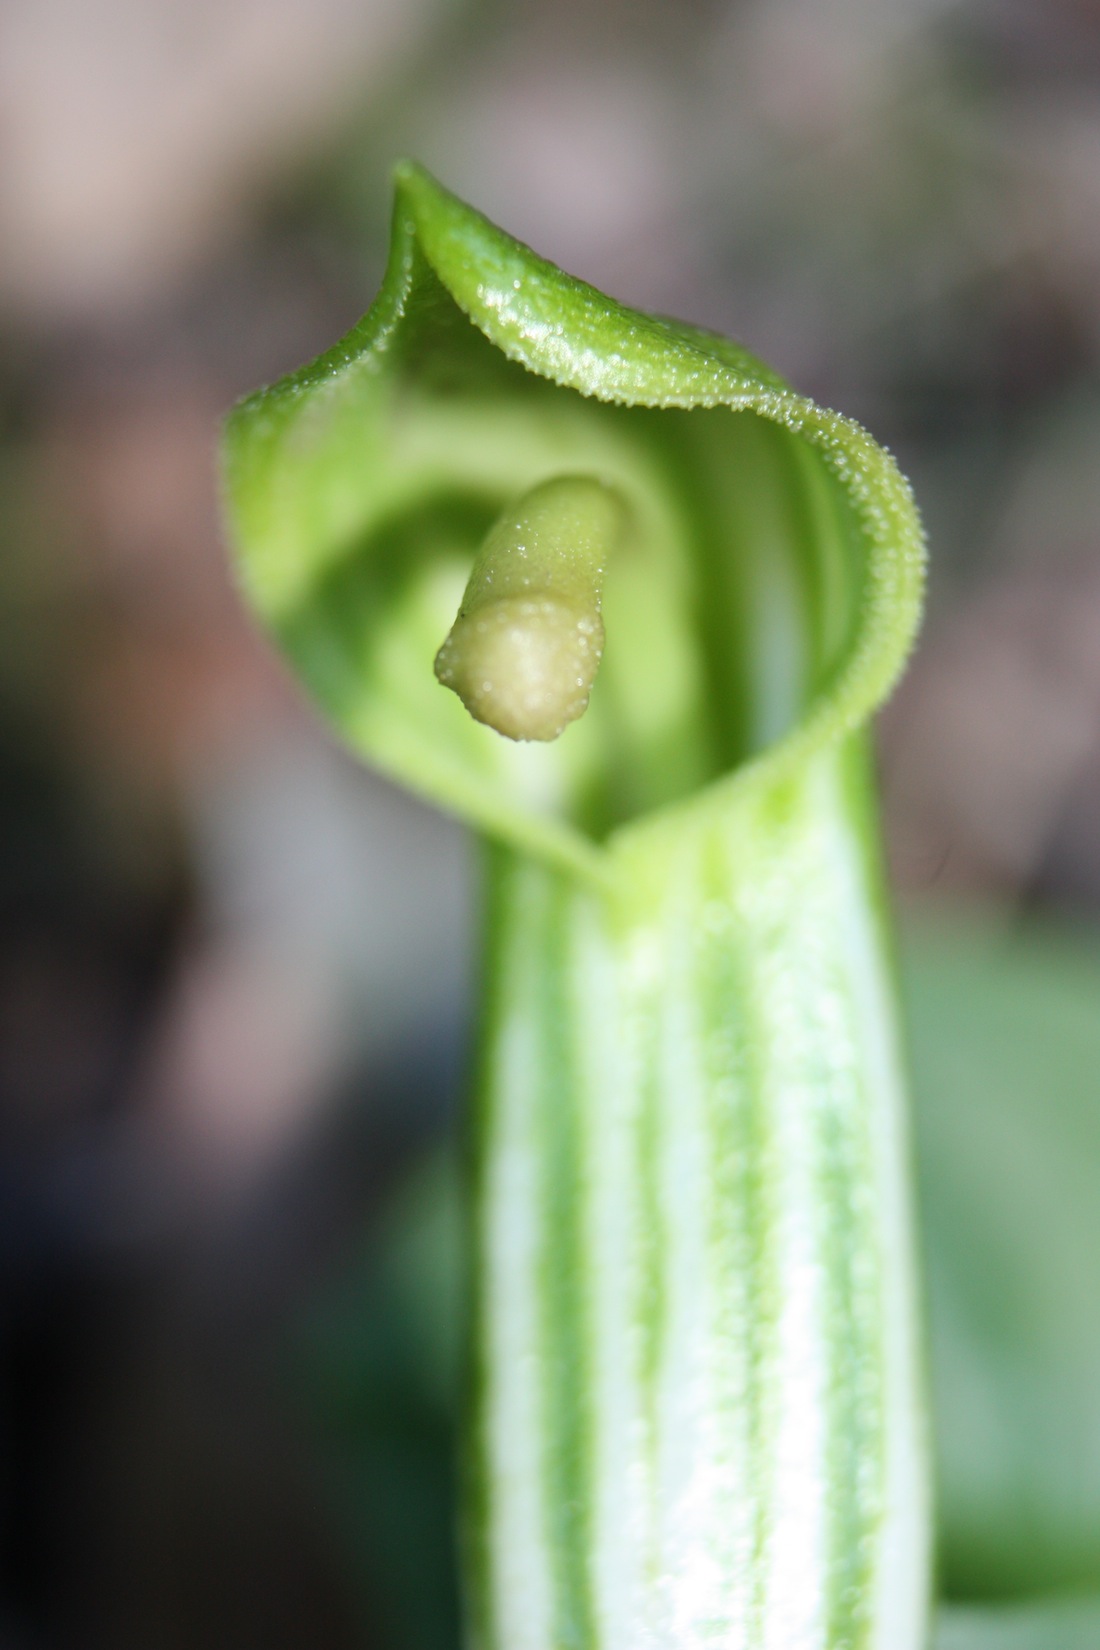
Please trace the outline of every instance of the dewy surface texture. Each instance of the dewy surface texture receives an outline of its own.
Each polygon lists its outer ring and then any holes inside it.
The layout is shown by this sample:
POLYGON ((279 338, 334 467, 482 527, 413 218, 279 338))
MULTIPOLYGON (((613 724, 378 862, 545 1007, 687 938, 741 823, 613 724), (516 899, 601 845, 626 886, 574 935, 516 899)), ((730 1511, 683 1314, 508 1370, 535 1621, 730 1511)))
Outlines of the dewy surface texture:
POLYGON ((860 427, 805 400, 733 342, 626 309, 536 257, 410 165, 399 168, 390 268, 366 318, 326 355, 235 409, 225 437, 226 504, 244 586, 308 689, 355 751, 490 838, 485 1005, 472 1137, 475 1303, 463 1545, 472 1642, 490 1650, 918 1650, 924 1642, 928 1531, 902 1090, 882 921, 865 725, 900 671, 919 615, 924 545, 910 493, 892 460, 860 427), (537 587, 510 585, 529 501, 550 498, 549 544, 578 485, 620 502, 589 550, 537 587), (486 566, 543 651, 517 664, 507 605, 473 646, 442 639, 485 612, 486 566), (516 674, 502 710, 480 697, 501 635, 516 674), (576 668, 575 696, 548 690, 576 668))

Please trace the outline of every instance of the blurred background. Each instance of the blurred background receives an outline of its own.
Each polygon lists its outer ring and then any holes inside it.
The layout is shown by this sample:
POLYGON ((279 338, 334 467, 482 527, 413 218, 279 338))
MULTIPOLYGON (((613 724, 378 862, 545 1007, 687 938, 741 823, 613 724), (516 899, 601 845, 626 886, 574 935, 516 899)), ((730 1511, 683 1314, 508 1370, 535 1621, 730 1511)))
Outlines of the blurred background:
POLYGON ((474 865, 461 832, 360 770, 328 740, 239 606, 219 536, 215 449, 219 417, 237 395, 317 353, 365 310, 384 267, 391 162, 409 153, 537 250, 623 299, 736 335, 806 392, 865 421, 914 479, 934 550, 928 621, 910 673, 879 727, 888 839, 914 1068, 945 1596, 967 1606, 1100 1592, 1100 250, 1100 3, 1066 0, 0 0, 0 1646, 119 1650, 454 1650, 451 1449, 460 1269, 451 1146, 468 1040, 474 865))

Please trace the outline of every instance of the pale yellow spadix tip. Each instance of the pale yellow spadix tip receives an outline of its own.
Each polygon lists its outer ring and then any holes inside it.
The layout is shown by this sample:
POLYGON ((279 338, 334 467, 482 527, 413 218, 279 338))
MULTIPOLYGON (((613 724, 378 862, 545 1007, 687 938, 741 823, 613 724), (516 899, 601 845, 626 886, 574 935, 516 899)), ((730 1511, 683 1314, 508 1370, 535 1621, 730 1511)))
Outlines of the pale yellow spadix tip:
POLYGON ((434 662, 437 679, 458 695, 472 717, 513 740, 552 741, 585 711, 603 651, 604 633, 600 610, 605 563, 623 532, 626 510, 618 493, 591 477, 561 475, 530 490, 491 530, 475 563, 458 615, 434 662))
POLYGON ((587 612, 552 595, 503 598, 458 619, 436 657, 435 672, 440 682, 457 693, 473 718, 516 740, 551 741, 584 712, 603 650, 604 634, 600 613, 587 612))

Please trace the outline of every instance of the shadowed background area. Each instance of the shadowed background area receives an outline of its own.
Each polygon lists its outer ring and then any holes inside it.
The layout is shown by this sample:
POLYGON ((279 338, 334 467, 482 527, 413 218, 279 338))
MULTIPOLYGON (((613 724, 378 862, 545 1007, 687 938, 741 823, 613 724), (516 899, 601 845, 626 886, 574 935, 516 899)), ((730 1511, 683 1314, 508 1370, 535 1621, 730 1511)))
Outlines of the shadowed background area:
MULTIPOLYGON (((922 501, 934 556, 928 617, 919 653, 879 728, 889 862, 903 917, 941 1485, 941 1576, 947 1596, 968 1604, 1100 1591, 1100 1092, 1100 5, 1088 0, 0 0, 0 1517, 0 1644, 139 1650, 448 1650, 458 1642, 451 1551, 451 1432, 463 1293, 452 1142, 467 1050, 476 895, 473 858, 459 830, 360 770, 330 742, 241 610, 218 535, 217 419, 237 395, 316 354, 364 311, 384 266, 392 160, 407 152, 537 250, 626 301, 734 334, 816 399, 854 414, 895 451, 922 501)), ((991 1646, 961 1613, 943 1645, 991 1646)), ((1036 1650, 1024 1613, 997 1646, 1036 1650)))

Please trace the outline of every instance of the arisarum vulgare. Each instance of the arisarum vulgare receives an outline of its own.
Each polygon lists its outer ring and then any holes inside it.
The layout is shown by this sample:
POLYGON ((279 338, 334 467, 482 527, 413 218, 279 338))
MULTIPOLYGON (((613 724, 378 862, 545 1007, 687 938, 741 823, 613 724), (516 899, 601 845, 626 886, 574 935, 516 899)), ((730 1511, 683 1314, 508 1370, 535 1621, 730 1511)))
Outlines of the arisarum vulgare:
POLYGON ((390 266, 367 316, 319 360, 239 404, 225 428, 226 509, 244 589, 312 696, 349 745, 385 773, 467 821, 487 841, 484 1000, 470 1127, 473 1300, 465 1448, 464 1566, 472 1644, 500 1650, 915 1650, 925 1637, 929 1522, 903 1092, 876 842, 866 723, 900 672, 920 614, 924 543, 909 489, 890 456, 853 422, 802 397, 732 341, 628 309, 537 257, 409 164, 398 168, 390 266))

